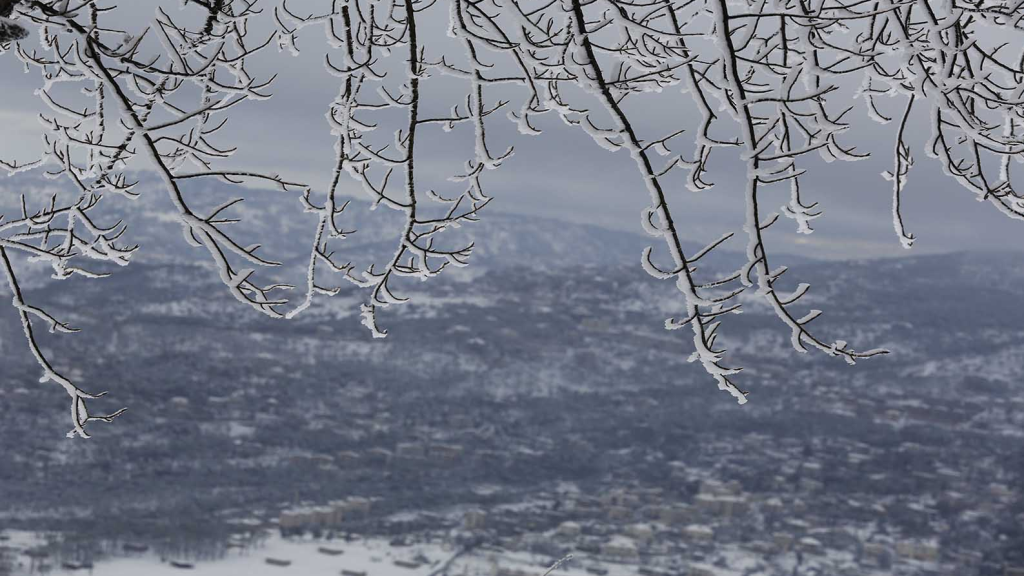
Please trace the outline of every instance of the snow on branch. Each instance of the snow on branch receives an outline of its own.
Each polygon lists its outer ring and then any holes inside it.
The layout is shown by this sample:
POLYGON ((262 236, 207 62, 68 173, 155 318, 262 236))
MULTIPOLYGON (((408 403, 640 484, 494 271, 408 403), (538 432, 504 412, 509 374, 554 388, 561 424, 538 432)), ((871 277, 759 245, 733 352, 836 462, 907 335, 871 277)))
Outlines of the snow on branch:
POLYGON ((21 297, 9 252, 50 264, 55 278, 100 275, 79 262, 89 259, 126 266, 137 247, 119 242, 127 223, 104 221, 105 196, 132 198, 144 193, 126 174, 139 161, 159 175, 187 241, 210 257, 227 291, 240 302, 271 317, 291 318, 311 306, 314 297, 338 294, 341 279, 367 289, 359 316, 375 338, 387 335, 376 317, 381 309, 410 300, 398 278, 433 278, 449 266, 466 266, 475 247, 449 231, 477 221, 492 198, 485 192, 485 176, 512 158, 512 148, 496 144, 488 128, 503 114, 525 135, 541 134, 538 117, 549 114, 585 132, 602 149, 630 154, 636 169, 636 186, 650 197, 640 225, 659 242, 641 254, 641 266, 654 277, 673 281, 679 293, 679 313, 664 326, 692 332, 693 360, 742 404, 748 396, 737 380, 740 370, 717 339, 729 315, 742 312, 740 295, 750 291, 778 317, 797 352, 812 349, 850 362, 886 353, 878 348, 860 351, 809 329, 820 310, 797 310, 810 288, 805 282, 786 295, 777 284, 786 267, 775 267, 765 231, 789 219, 805 235, 822 212, 805 178, 815 155, 826 162, 862 160, 867 155, 846 142, 858 131, 838 93, 853 85, 870 118, 891 126, 892 168, 881 175, 891 183, 893 228, 906 249, 919 240, 909 231, 901 200, 915 162, 907 132, 913 117, 926 118, 932 132, 924 150, 952 180, 1011 218, 1024 220, 1024 197, 1017 191, 1012 163, 1024 161, 1024 72, 1017 48, 998 40, 1021 31, 1024 3, 998 0, 976 2, 896 0, 845 3, 838 0, 450 0, 333 0, 314 14, 299 0, 189 0, 175 16, 156 6, 153 19, 130 33, 103 24, 115 6, 101 7, 94 1, 10 0, 0 3, 0 48, 41 73, 45 153, 39 159, 0 160, 9 174, 35 169, 70 182, 73 198, 22 198, 20 213, 0 218, 0 250, 30 346, 48 380, 57 381, 72 395, 75 432, 85 437, 85 423, 115 417, 90 417, 83 406, 90 397, 53 369, 32 338, 36 324, 61 333, 70 328, 21 297), (305 35, 322 34, 330 47, 322 69, 339 83, 336 97, 324 104, 325 128, 334 138, 335 161, 324 169, 329 185, 320 190, 274 173, 235 171, 221 165, 237 148, 217 142, 220 128, 240 103, 270 98, 273 78, 255 78, 246 67, 269 47, 300 55, 305 35), (244 189, 209 211, 193 207, 181 189, 185 181, 273 183, 315 216, 302 299, 285 298, 293 287, 259 282, 260 270, 278 264, 228 233, 244 189), (701 194, 716 188, 708 175, 709 161, 724 148, 738 150, 744 168, 741 230, 725 230, 693 254, 682 249, 691 235, 669 207, 687 200, 671 177, 681 173, 687 190, 701 194), (358 270, 345 254, 347 194, 352 188, 403 217, 390 259, 358 270), (424 141, 457 130, 472 134, 472 151, 442 189, 430 189, 422 163, 424 141), (710 276, 703 267, 736 235, 746 238, 746 263, 734 271, 710 276), (677 95, 675 108, 653 129, 633 111, 656 94, 677 95), (790 200, 781 207, 764 207, 765 189, 787 186, 790 200), (431 10, 447 12, 447 39, 426 23, 431 10), (442 81, 465 87, 453 103, 437 85, 442 81), (67 82, 83 87, 74 97, 57 88, 67 82), (251 30, 258 21, 273 29, 261 37, 251 30), (435 113, 439 100, 449 112, 435 113))

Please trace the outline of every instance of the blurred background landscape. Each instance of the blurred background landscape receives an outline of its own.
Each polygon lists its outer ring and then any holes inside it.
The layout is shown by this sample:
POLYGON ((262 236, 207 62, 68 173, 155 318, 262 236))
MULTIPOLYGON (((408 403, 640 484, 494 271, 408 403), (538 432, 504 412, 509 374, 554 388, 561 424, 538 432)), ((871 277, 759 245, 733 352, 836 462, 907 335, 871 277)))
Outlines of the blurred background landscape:
MULTIPOLYGON (((648 237, 539 217, 494 213, 462 231, 477 242, 471 264, 428 282, 397 285, 413 302, 381 310, 377 319, 389 338, 374 341, 358 319, 366 294, 348 283, 292 321, 273 321, 237 304, 168 217, 156 194, 116 207, 131 224, 125 241, 161 249, 102 280, 48 281, 46 269, 18 260, 28 300, 83 331, 75 335, 41 335, 53 359, 88 389, 111 392, 89 406, 94 412, 130 409, 112 424, 92 423, 93 440, 68 441, 66 395, 57 385, 42 385, 12 307, 0 308, 0 573, 160 574, 189 569, 198 574, 345 574, 349 576, 538 576, 567 553, 574 556, 556 573, 584 576, 882 575, 1019 576, 1024 573, 1024 310, 1014 304, 1024 286, 1024 252, 968 252, 870 260, 820 260, 783 254, 772 262, 813 287, 802 303, 826 312, 815 324, 824 338, 848 340, 854 348, 888 347, 894 354, 849 365, 838 359, 792 351, 787 329, 752 295, 744 297, 745 313, 727 317, 721 338, 739 365, 750 402, 741 407, 688 359, 689 334, 663 330, 664 319, 682 314, 674 286, 648 277, 637 264, 648 237)), ((254 191, 239 210, 284 266, 276 274, 301 286, 312 226, 280 192, 254 191)), ((393 253, 393 216, 354 201, 347 213, 359 232, 338 247, 360 267, 393 253)), ((44 192, 47 181, 23 175, 0 181, 0 212, 16 209, 17 191, 44 192)), ((733 270, 744 257, 734 251, 701 272, 733 270)), ((224 201, 213 187, 189 189, 197 203, 224 201)))

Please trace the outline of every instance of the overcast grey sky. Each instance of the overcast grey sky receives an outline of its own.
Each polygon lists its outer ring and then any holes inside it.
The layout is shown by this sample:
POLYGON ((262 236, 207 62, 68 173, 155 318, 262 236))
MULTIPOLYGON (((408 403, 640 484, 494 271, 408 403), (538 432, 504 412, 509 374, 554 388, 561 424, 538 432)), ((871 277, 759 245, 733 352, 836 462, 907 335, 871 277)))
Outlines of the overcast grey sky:
MULTIPOLYGON (((849 117, 853 125, 845 142, 875 155, 872 159, 854 163, 813 161, 803 183, 807 199, 820 202, 825 214, 813 222, 814 235, 796 235, 794 222, 782 218, 768 237, 769 249, 829 258, 891 256, 970 249, 1021 249, 1024 226, 1006 218, 943 175, 937 161, 927 157, 922 149, 929 130, 919 115, 911 125, 915 162, 905 196, 905 223, 918 240, 911 252, 901 248, 892 227, 890 183, 879 176, 891 163, 894 127, 874 124, 859 106, 849 117)), ((485 184, 496 200, 486 209, 538 215, 640 232, 640 213, 650 199, 627 152, 610 153, 598 147, 584 132, 566 126, 553 115, 540 121, 545 134, 534 137, 520 136, 511 122, 495 114, 489 122, 490 147, 497 152, 512 144, 517 152, 501 169, 487 174, 485 184)), ((326 185, 333 166, 333 141, 323 115, 338 89, 338 79, 324 73, 322 32, 310 29, 302 41, 304 55, 297 58, 270 48, 252 63, 252 70, 261 75, 278 74, 270 101, 247 103, 236 109, 229 124, 232 131, 218 143, 243 146, 234 161, 245 167, 258 167, 319 186, 326 185)), ((742 185, 745 169, 734 152, 717 152, 710 180, 717 184, 709 191, 694 194, 678 184, 670 191, 672 206, 687 240, 710 241, 743 223, 742 185)), ((33 92, 42 83, 35 69, 26 75, 13 53, 0 56, 3 97, 0 101, 0 158, 30 160, 40 150, 42 129, 35 116, 44 107, 33 92)), ((451 133, 429 132, 420 141, 420 169, 442 182, 441 176, 458 169, 471 148, 469 127, 451 133)), ((642 130, 666 125, 695 127, 697 120, 686 96, 677 90, 640 101, 630 109, 642 130)), ((447 110, 465 87, 448 79, 425 82, 424 97, 439 102, 438 110, 447 110)), ((442 2, 436 19, 421 34, 428 49, 449 42, 442 24, 446 11, 442 2)), ((161 3, 176 14, 182 2, 125 2, 139 18, 161 3)), ((788 202, 788 190, 766 190, 762 203, 767 213, 788 202)), ((830 99, 830 106, 840 107, 848 94, 830 99)), ((310 10, 323 2, 312 1, 296 4, 310 10)), ((892 113, 900 103, 881 101, 892 113)), ((362 192, 354 184, 347 190, 357 198, 362 192)))

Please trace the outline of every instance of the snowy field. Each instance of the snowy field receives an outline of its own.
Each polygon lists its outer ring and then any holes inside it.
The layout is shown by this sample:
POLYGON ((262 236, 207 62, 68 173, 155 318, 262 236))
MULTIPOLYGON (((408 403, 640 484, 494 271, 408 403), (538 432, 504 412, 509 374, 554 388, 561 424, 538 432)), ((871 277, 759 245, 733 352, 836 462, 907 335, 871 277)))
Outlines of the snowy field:
MULTIPOLYGON (((443 573, 449 576, 543 576, 554 560, 546 556, 520 551, 477 549, 461 555, 458 548, 448 544, 435 543, 392 546, 388 540, 380 538, 350 541, 313 539, 283 539, 275 534, 259 545, 244 549, 231 549, 223 559, 202 561, 170 558, 162 559, 152 552, 131 557, 113 558, 96 562, 93 569, 68 570, 49 558, 50 569, 46 573, 59 576, 301 576, 438 576, 443 573), (175 560, 191 564, 191 568, 176 567, 170 563, 175 560), (289 563, 285 566, 268 563, 267 559, 289 563), (323 553, 321 547, 333 553, 323 553)), ((793 573, 799 562, 801 572, 825 574, 853 572, 870 576, 884 576, 884 571, 858 569, 850 554, 830 552, 820 555, 806 555, 800 563, 794 554, 782 554, 767 562, 765 558, 733 545, 724 545, 717 549, 715 564, 691 562, 671 555, 660 557, 652 567, 664 573, 693 573, 711 576, 764 576, 793 573)), ((559 567, 551 576, 592 576, 606 570, 605 576, 643 576, 634 562, 619 563, 574 552, 573 558, 559 567)), ((21 550, 44 544, 39 538, 25 532, 5 532, 10 539, 2 544, 21 550)), ((12 576, 27 576, 42 573, 33 570, 28 556, 20 554, 12 576)))
MULTIPOLYGON (((169 558, 164 561, 152 553, 122 558, 114 558, 96 562, 92 570, 71 570, 56 566, 48 573, 63 575, 75 574, 97 576, 157 576, 166 575, 225 576, 230 575, 263 576, 302 575, 314 576, 327 575, 338 576, 342 571, 365 572, 367 576, 427 576, 444 564, 457 551, 442 545, 415 545, 404 547, 393 547, 385 540, 364 540, 349 542, 314 540, 285 540, 275 535, 262 545, 247 549, 232 549, 223 559, 210 561, 197 561, 169 558), (344 551, 337 555, 324 554, 317 550, 321 547, 344 551), (419 564, 416 568, 394 565, 395 560, 419 564), (267 558, 289 562, 288 566, 273 565, 267 562, 267 558), (174 567, 171 560, 192 564, 192 568, 174 567)), ((29 559, 23 555, 18 559, 23 564, 14 571, 15 576, 31 574, 29 559)))

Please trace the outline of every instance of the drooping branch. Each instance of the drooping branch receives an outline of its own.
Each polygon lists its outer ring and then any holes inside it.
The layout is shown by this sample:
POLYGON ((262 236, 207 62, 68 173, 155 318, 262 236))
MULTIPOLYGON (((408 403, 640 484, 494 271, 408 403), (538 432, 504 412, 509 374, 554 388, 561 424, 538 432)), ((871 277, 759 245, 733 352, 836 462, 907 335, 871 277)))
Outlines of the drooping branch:
POLYGON ((53 381, 62 387, 72 400, 70 409, 73 428, 67 435, 70 439, 76 435, 83 438, 89 438, 84 426, 91 422, 96 421, 109 422, 126 411, 125 407, 107 415, 90 415, 85 401, 103 397, 107 392, 92 394, 85 392, 54 367, 42 350, 37 340, 33 318, 46 324, 50 332, 67 333, 76 331, 43 310, 26 303, 16 276, 13 264, 4 245, 0 245, 0 259, 8 286, 13 296, 12 303, 17 312, 30 352, 43 372, 40 382, 53 381))
MULTIPOLYGON (((512 146, 500 154, 489 129, 498 112, 506 113, 524 136, 541 134, 539 116, 552 113, 608 151, 627 151, 651 204, 642 216, 643 229, 663 243, 669 262, 660 264, 653 246, 640 256, 648 274, 676 282, 683 317, 665 322, 668 329, 691 327, 694 355, 721 387, 743 401, 747 397, 732 380, 738 371, 716 341, 726 314, 742 312, 741 293, 753 290, 789 331, 795 350, 814 348, 849 361, 882 354, 884 350, 859 351, 809 331, 818 310, 797 310, 810 287, 803 282, 784 295, 778 282, 786 269, 769 266, 770 228, 785 215, 806 235, 821 212, 807 175, 815 155, 827 162, 861 160, 867 155, 847 143, 859 130, 841 96, 856 84, 869 116, 892 127, 893 168, 882 175, 892 182, 892 224, 903 247, 919 241, 904 225, 904 195, 914 163, 909 133, 924 118, 932 131, 925 150, 952 180, 1009 217, 1024 220, 1024 195, 1018 192, 1012 162, 1024 162, 1024 60, 999 38, 1024 23, 1024 3, 881 0, 848 3, 837 0, 559 0, 535 3, 524 0, 333 0, 322 13, 304 14, 293 1, 262 10, 271 0, 189 0, 183 5, 192 24, 157 7, 152 21, 129 34, 105 26, 104 15, 115 9, 87 1, 0 0, 0 48, 40 71, 44 154, 31 160, 0 160, 9 173, 38 169, 70 183, 71 197, 23 197, 20 212, 0 221, 0 248, 50 264, 56 278, 100 275, 79 263, 86 259, 126 266, 137 248, 120 243, 127 223, 104 221, 105 197, 133 198, 147 192, 125 174, 131 162, 144 162, 159 175, 187 241, 208 253, 228 291, 239 301, 269 316, 291 318, 310 307, 316 296, 337 294, 342 278, 368 290, 361 319, 378 338, 377 310, 409 300, 399 278, 431 278, 451 265, 466 266, 474 244, 451 239, 450 230, 474 221, 491 199, 484 187, 487 174, 511 159, 512 146), (217 143, 225 120, 241 103, 267 100, 272 82, 251 77, 246 65, 271 45, 298 54, 303 34, 319 27, 331 47, 323 68, 340 82, 337 95, 323 105, 336 153, 323 191, 275 174, 226 169, 219 164, 243 147, 217 143), (188 202, 186 181, 265 182, 294 194, 316 218, 306 269, 305 297, 294 303, 282 296, 291 286, 257 284, 257 270, 278 264, 255 246, 244 246, 224 227, 244 196, 228 197, 209 213, 188 202), (684 254, 686 198, 675 195, 677 168, 686 175, 679 188, 714 194, 709 162, 724 147, 741 151, 743 230, 726 231, 697 252, 684 254), (391 257, 359 271, 342 255, 351 227, 345 225, 346 195, 353 188, 402 217, 391 257), (462 170, 450 178, 459 191, 429 190, 425 140, 464 128, 474 143, 462 170), (706 279, 695 263, 715 258, 739 231, 746 241, 746 264, 734 272, 706 279), (453 54, 435 47, 423 13, 446 9, 453 54), (447 112, 433 113, 435 101, 451 91, 433 89, 440 78, 466 87, 447 112), (642 113, 655 94, 679 94, 653 124, 642 113), (775 213, 765 208, 764 197, 774 187, 787 187, 789 200, 775 213), (248 23, 270 17, 277 30, 253 43, 248 23), (84 87, 74 98, 56 88, 68 82, 84 87), (38 46, 15 41, 30 30, 38 36, 38 46), (898 97, 899 110, 888 110, 886 98, 898 97)), ((14 304, 25 319, 59 327, 51 316, 22 302, 14 304)))

